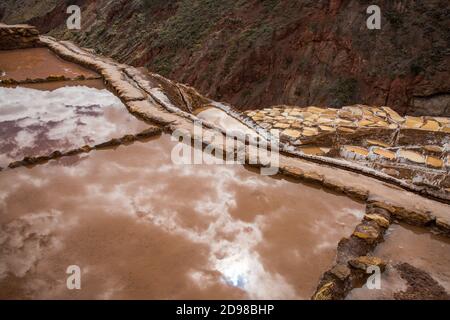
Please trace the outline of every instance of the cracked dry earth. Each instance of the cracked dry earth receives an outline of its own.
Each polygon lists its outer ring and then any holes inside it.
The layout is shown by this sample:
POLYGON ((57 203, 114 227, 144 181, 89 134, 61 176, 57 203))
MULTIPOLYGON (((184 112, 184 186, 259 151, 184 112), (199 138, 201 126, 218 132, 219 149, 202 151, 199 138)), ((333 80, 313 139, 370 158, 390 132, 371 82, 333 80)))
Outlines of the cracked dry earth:
POLYGON ((209 100, 191 88, 164 78, 145 69, 136 69, 96 55, 90 50, 40 35, 33 27, 0 25, 0 55, 0 225, 0 298, 5 299, 311 299, 450 299, 450 220, 448 166, 449 118, 400 116, 388 107, 352 106, 339 109, 283 106, 242 113, 227 105, 209 100), (178 144, 169 134, 176 130, 184 131, 193 143, 186 148, 193 154, 212 146, 233 155, 243 149, 247 160, 259 149, 256 141, 243 138, 243 134, 274 142, 281 151, 278 175, 266 176, 260 174, 261 164, 231 165, 176 165, 171 160, 171 153, 178 144), (82 290, 66 290, 66 267, 77 264, 82 269, 82 290), (365 284, 369 266, 377 266, 382 270, 380 290, 369 290, 365 284), (193 122, 202 124, 206 138, 198 147, 193 122), (224 139, 224 133, 236 133, 236 139, 224 139))

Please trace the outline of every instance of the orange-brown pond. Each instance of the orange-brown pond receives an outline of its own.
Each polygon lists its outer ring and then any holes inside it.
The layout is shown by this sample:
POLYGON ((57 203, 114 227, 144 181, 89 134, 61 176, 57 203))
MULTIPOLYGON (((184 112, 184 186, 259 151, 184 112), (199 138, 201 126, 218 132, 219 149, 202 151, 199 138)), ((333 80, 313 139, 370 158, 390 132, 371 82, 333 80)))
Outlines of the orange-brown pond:
POLYGON ((31 49, 10 50, 0 51, 0 80, 5 79, 12 79, 19 81, 29 79, 44 79, 50 76, 64 76, 71 79, 79 76, 90 77, 95 77, 100 76, 95 72, 90 70, 76 64, 63 60, 46 48, 29 48, 31 49))
POLYGON ((14 88, 0 88, 0 167, 4 167, 14 161, 21 160, 26 156, 43 156, 57 150, 66 151, 86 145, 93 145, 107 141, 113 138, 119 138, 127 134, 136 134, 149 127, 146 123, 137 119, 128 112, 126 108, 118 98, 106 89, 101 90, 84 86, 71 86, 69 87, 62 87, 52 91, 46 91, 20 87, 14 88))
MULTIPOLYGON (((399 298, 397 295, 408 290, 413 291, 417 291, 416 294, 420 295, 433 290, 438 285, 442 287, 447 293, 450 293, 450 240, 444 236, 435 235, 420 228, 404 225, 399 225, 395 224, 390 227, 385 242, 379 245, 374 252, 374 255, 379 256, 389 263, 387 270, 382 274, 380 291, 376 289, 370 290, 365 286, 355 289, 349 294, 348 299, 390 299, 399 298), (396 266, 406 263, 414 267, 402 268, 398 269, 396 266), (415 284, 415 288, 408 285, 408 277, 415 284), (430 276, 434 281, 428 280, 430 276), (417 267, 420 271, 415 270, 417 267)), ((409 297, 414 296, 414 292, 411 292, 409 297)), ((404 299, 405 295, 399 297, 404 299)))
POLYGON ((237 165, 174 165, 171 160, 171 151, 174 145, 169 136, 164 135, 160 138, 119 147, 114 150, 103 150, 52 161, 43 165, 0 172, 0 298, 92 298, 96 299, 119 298, 177 299, 256 298, 310 298, 322 273, 333 264, 337 242, 341 237, 349 235, 363 215, 364 205, 315 187, 288 181, 280 177, 261 176, 245 167, 237 165), (81 268, 81 290, 68 290, 66 286, 66 268, 74 264, 81 268))

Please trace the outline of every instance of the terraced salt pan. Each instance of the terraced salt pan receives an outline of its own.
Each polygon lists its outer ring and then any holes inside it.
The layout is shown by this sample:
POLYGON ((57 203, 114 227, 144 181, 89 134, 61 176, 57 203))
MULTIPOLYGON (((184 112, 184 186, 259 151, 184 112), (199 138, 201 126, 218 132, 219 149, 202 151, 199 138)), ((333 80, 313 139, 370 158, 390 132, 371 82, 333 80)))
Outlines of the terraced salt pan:
POLYGON ((47 155, 55 150, 66 151, 86 145, 93 145, 107 141, 113 138, 119 138, 127 134, 136 134, 146 129, 148 125, 129 114, 120 100, 110 92, 105 89, 101 90, 82 86, 64 87, 51 91, 45 91, 20 87, 14 88, 0 88, 0 166, 4 167, 14 161, 20 160, 27 156, 36 156, 47 155))
MULTIPOLYGON (((365 285, 361 288, 355 289, 349 294, 348 299, 393 299, 395 293, 407 290, 407 284, 405 280, 401 278, 399 272, 391 266, 401 263, 407 263, 426 272, 436 281, 450 294, 450 242, 448 238, 441 236, 435 235, 422 229, 410 226, 394 224, 389 229, 384 243, 380 243, 373 254, 383 259, 390 264, 385 274, 382 275, 381 290, 369 290, 365 285)), ((420 288, 421 291, 426 288, 420 288)))
POLYGON ((57 160, 30 169, 20 168, 0 173, 0 226, 2 233, 0 252, 0 298, 146 298, 153 299, 276 298, 309 299, 315 290, 321 274, 334 263, 336 243, 344 236, 348 236, 362 217, 364 205, 314 187, 288 181, 279 177, 261 176, 239 165, 174 165, 169 158, 175 144, 167 135, 157 140, 120 147, 115 150, 103 150, 57 160), (67 265, 77 264, 82 268, 83 289, 70 291, 65 287, 67 265))
POLYGON ((48 91, 52 91, 64 87, 69 87, 82 86, 91 88, 100 89, 98 90, 107 89, 102 79, 90 79, 88 80, 78 80, 56 81, 43 82, 33 83, 22 83, 19 85, 5 85, 2 87, 15 88, 20 87, 34 89, 48 91))

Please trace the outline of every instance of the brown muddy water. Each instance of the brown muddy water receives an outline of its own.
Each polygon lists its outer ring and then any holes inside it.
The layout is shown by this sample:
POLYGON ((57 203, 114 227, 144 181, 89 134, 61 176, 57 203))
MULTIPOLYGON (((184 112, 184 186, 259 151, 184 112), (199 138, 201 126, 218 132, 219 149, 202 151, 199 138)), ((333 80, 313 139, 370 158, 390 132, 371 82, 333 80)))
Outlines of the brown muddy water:
MULTIPOLYGON (((407 263, 414 267, 424 271, 436 281, 450 294, 450 240, 445 237, 433 234, 420 228, 401 224, 394 224, 389 229, 384 242, 377 246, 373 254, 384 259, 389 265, 386 271, 381 276, 381 290, 370 290, 365 286, 355 289, 348 295, 347 299, 393 299, 395 293, 407 290, 407 281, 401 277, 399 271, 392 266, 402 263, 407 263)), ((427 288, 420 288, 419 290, 424 290, 427 288)))
POLYGON ((0 166, 4 167, 14 161, 21 160, 26 156, 38 156, 47 155, 56 150, 64 152, 86 145, 93 145, 107 141, 113 138, 119 138, 127 134, 136 134, 148 128, 147 124, 131 115, 119 99, 106 89, 99 89, 82 86, 68 86, 49 91, 19 87, 13 88, 0 88, 0 166))
POLYGON ((0 51, 0 80, 5 79, 12 79, 19 81, 29 79, 44 79, 50 76, 64 76, 67 78, 75 78, 79 76, 90 77, 100 76, 95 72, 73 63, 63 60, 46 48, 30 48, 28 49, 10 50, 0 51))
POLYGON ((138 142, 112 150, 103 150, 55 160, 43 165, 0 172, 0 298, 125 299, 273 299, 310 299, 323 272, 333 264, 338 240, 350 234, 364 213, 364 205, 315 187, 286 180, 280 177, 262 176, 241 165, 174 165, 170 157, 174 144, 167 135, 144 142, 138 142), (66 268, 76 264, 82 269, 81 290, 68 290, 66 286, 66 268))

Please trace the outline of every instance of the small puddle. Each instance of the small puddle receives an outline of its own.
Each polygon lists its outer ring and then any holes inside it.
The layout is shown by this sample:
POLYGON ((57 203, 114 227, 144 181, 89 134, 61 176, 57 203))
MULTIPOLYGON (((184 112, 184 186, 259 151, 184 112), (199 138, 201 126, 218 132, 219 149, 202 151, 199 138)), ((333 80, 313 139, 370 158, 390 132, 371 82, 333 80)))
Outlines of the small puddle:
POLYGON ((75 78, 79 76, 90 77, 100 76, 97 73, 74 63, 63 60, 46 48, 30 48, 28 49, 10 50, 0 51, 0 80, 5 79, 12 79, 19 81, 29 79, 44 79, 50 76, 64 76, 67 78, 75 78))
POLYGON ((347 198, 310 186, 289 181, 279 177, 261 176, 241 165, 174 165, 169 157, 175 144, 166 134, 151 141, 59 159, 30 169, 20 168, 0 173, 0 287, 0 298, 173 299, 309 299, 315 290, 320 277, 334 262, 337 243, 341 238, 350 234, 364 213, 364 206, 347 198), (82 290, 66 290, 66 270, 69 265, 79 265, 82 270, 82 290))
POLYGON ((126 108, 118 98, 106 89, 101 90, 82 86, 71 86, 69 87, 62 87, 52 91, 45 91, 21 87, 13 88, 0 88, 0 166, 5 167, 11 162, 21 160, 26 156, 38 156, 47 155, 56 150, 64 152, 86 145, 92 146, 109 140, 113 138, 120 138, 127 134, 137 134, 150 126, 129 114, 126 108))
MULTIPOLYGON (((433 234, 420 228, 399 224, 395 224, 390 227, 383 243, 379 244, 373 254, 387 261, 391 266, 401 263, 407 263, 426 272, 444 288, 450 294, 450 240, 445 237, 433 234)), ((349 294, 348 299, 394 299, 394 293, 406 290, 408 285, 395 268, 388 267, 385 273, 382 274, 380 290, 370 290, 365 286, 355 289, 349 294)))

